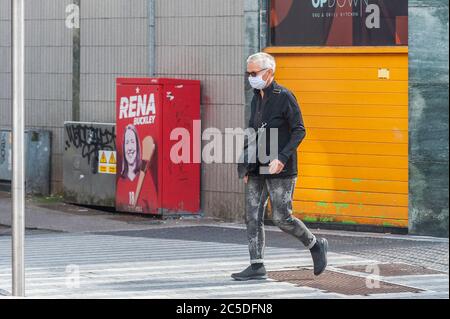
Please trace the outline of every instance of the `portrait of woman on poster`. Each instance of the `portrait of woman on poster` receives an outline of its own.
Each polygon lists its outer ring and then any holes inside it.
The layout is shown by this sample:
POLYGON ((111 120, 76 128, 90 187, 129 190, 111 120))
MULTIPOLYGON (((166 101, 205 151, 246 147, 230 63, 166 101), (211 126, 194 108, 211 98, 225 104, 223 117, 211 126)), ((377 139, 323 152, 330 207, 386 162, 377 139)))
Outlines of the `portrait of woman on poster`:
POLYGON ((133 181, 136 179, 140 172, 141 160, 140 142, 136 128, 132 125, 128 125, 125 130, 124 134, 123 149, 122 148, 123 155, 121 171, 121 178, 128 178, 128 180, 133 181))
POLYGON ((155 168, 152 164, 156 150, 156 145, 152 136, 148 135, 141 141, 138 131, 134 125, 130 124, 124 128, 120 159, 120 173, 117 180, 117 189, 121 191, 116 192, 116 205, 120 207, 137 212, 148 212, 152 211, 152 207, 156 204, 157 194, 155 182, 155 168))
POLYGON ((139 212, 143 209, 141 206, 142 202, 136 196, 136 190, 141 169, 141 147, 138 132, 135 126, 130 124, 131 125, 127 125, 123 133, 123 138, 121 150, 122 153, 119 159, 119 174, 117 180, 117 188, 121 191, 116 193, 116 201, 121 204, 124 208, 139 212))

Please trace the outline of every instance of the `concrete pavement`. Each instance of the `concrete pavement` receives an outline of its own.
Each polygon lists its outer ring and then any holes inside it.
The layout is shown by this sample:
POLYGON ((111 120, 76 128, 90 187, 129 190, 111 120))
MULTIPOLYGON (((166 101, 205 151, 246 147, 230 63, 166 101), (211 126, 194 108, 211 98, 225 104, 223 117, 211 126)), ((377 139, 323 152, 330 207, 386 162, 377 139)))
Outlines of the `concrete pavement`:
MULTIPOLYGON (((26 202, 26 227, 29 229, 36 229, 70 233, 133 230, 151 229, 155 227, 166 226, 175 226, 191 222, 197 224, 215 222, 215 219, 196 218, 198 217, 166 220, 138 215, 112 213, 91 208, 62 203, 60 198, 37 198, 27 197, 26 202)), ((11 225, 11 194, 4 192, 0 192, 0 225, 11 225)))
MULTIPOLYGON (((91 234, 49 234, 28 235, 26 253, 27 275, 27 296, 35 298, 229 298, 448 298, 448 273, 385 277, 379 277, 379 281, 420 289, 421 292, 379 293, 373 288, 368 295, 348 295, 271 280, 255 282, 236 282, 230 279, 230 273, 240 270, 248 264, 247 248, 245 244, 137 237, 91 234)), ((310 252, 302 249, 273 247, 269 246, 266 252, 266 264, 269 271, 294 270, 300 267, 311 268, 310 252)), ((0 240, 0 290, 10 291, 11 282, 10 263, 10 238, 4 235, 0 240)), ((353 274, 340 266, 378 264, 380 261, 340 253, 330 252, 330 271, 353 274)))
MULTIPOLYGON (((35 298, 276 298, 449 298, 448 239, 396 235, 314 230, 317 235, 327 237, 330 243, 330 264, 326 277, 335 278, 326 283, 310 275, 311 260, 309 252, 296 241, 274 227, 267 227, 266 265, 269 271, 285 273, 290 276, 307 276, 299 281, 272 279, 260 282, 234 282, 229 275, 248 266, 245 226, 238 224, 223 223, 210 219, 201 218, 169 220, 164 221, 140 216, 118 215, 52 201, 29 199, 27 203, 27 225, 30 229, 26 236, 27 296, 35 298), (374 278, 381 283, 380 287, 364 287, 356 293, 351 291, 339 291, 339 287, 360 282, 363 286, 374 278), (382 270, 375 278, 372 270, 378 268, 382 270), (384 272, 385 265, 396 271, 384 272), (360 264, 362 270, 353 267, 360 264)), ((11 245, 8 227, 0 227, 0 295, 7 295, 11 288, 11 245)), ((0 199, 0 224, 8 225, 10 210, 8 194, 1 194, 0 199)))

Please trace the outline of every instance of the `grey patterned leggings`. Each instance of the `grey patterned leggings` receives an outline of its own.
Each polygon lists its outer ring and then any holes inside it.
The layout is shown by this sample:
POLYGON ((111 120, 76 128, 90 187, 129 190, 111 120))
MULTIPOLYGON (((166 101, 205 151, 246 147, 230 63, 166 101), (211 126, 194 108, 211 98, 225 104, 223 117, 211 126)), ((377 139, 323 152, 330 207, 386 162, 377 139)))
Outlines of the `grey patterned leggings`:
POLYGON ((274 223, 282 230, 298 239, 309 249, 316 243, 316 238, 304 224, 302 221, 292 216, 292 204, 293 194, 297 178, 270 178, 250 176, 247 183, 246 206, 246 223, 249 246, 250 260, 251 264, 264 262, 265 235, 264 232, 264 216, 269 197, 270 197, 274 223))

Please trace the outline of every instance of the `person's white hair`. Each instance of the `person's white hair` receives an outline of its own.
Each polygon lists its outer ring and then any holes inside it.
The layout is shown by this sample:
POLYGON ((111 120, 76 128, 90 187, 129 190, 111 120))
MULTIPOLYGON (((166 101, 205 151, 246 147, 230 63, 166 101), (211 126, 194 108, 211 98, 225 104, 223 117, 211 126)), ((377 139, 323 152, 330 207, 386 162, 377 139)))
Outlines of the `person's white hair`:
POLYGON ((251 63, 255 63, 256 64, 263 69, 271 69, 275 74, 276 68, 276 63, 274 57, 266 53, 262 52, 258 52, 258 53, 251 55, 247 60, 247 64, 251 63))

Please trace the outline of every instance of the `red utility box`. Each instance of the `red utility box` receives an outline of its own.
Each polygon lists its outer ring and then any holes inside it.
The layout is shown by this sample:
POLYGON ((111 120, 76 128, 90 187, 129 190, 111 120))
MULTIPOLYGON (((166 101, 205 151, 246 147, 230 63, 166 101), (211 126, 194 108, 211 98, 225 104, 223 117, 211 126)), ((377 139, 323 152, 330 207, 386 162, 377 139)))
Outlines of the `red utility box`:
POLYGON ((117 211, 164 215, 174 213, 200 213, 200 162, 199 158, 201 137, 200 128, 200 82, 195 80, 156 78, 118 78, 116 81, 117 89, 116 118, 117 130, 117 168, 116 207, 117 211))

